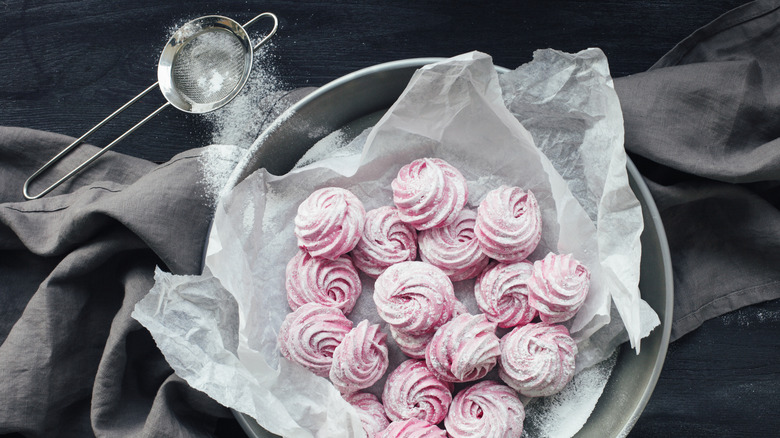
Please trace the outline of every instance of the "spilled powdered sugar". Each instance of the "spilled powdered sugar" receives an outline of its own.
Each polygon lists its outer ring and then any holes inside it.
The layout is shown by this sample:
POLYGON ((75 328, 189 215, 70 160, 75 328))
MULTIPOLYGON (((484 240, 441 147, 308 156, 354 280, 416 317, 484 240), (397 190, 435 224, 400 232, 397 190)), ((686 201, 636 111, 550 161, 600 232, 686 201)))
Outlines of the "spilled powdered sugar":
POLYGON ((524 424, 523 438, 541 438, 570 437, 577 433, 584 425, 595 407, 602 393, 617 360, 617 351, 606 360, 575 375, 573 379, 567 384, 561 392, 545 398, 533 399, 526 405, 526 416, 524 424))
POLYGON ((209 201, 214 203, 223 193, 230 176, 236 166, 248 153, 252 144, 260 134, 276 117, 273 107, 276 102, 275 96, 280 95, 284 89, 283 83, 276 75, 272 53, 273 45, 267 43, 255 53, 252 70, 244 88, 232 101, 222 108, 203 115, 212 126, 211 145, 205 148, 200 159, 204 174, 204 183, 209 201))

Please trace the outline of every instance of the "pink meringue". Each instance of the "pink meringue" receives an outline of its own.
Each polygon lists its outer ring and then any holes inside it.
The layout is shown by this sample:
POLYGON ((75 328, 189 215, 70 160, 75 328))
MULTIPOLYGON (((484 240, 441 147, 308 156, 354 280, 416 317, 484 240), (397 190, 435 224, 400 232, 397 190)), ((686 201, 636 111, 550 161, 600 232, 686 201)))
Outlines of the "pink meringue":
POLYGON ((376 279, 373 297, 379 316, 398 331, 409 334, 418 335, 434 330, 442 325, 450 319, 457 301, 452 282, 441 270, 427 263, 415 261, 410 261, 392 265, 376 279))
POLYGON ((362 237, 352 252, 352 257, 356 267, 371 277, 376 279, 388 266, 405 261, 414 261, 417 256, 417 232, 413 227, 401 221, 397 209, 389 206, 385 206, 367 212, 362 237))
POLYGON ((414 418, 397 421, 392 422, 386 429, 382 431, 373 438, 446 438, 447 435, 445 431, 430 423, 414 418))
POLYGON ((502 186, 489 192, 478 208, 475 229, 476 237, 483 252, 497 261, 507 263, 518 262, 525 259, 537 246, 541 238, 542 225, 541 220, 541 212, 536 199, 531 191, 524 191, 518 187, 502 186))
POLYGON ((406 356, 415 359, 425 359, 425 351, 428 344, 432 338, 435 332, 431 331, 418 335, 408 334, 397 330, 392 326, 390 326, 390 332, 397 345, 406 356))
POLYGON ((475 384, 459 392, 454 398, 444 422, 449 438, 502 438, 521 437, 525 415, 525 409, 517 394, 512 388, 494 381, 487 380, 475 384))
POLYGON ((388 350, 385 340, 387 335, 380 331, 379 324, 370 324, 367 320, 363 320, 349 332, 345 335, 341 343, 334 349, 332 365, 330 369, 329 377, 334 386, 342 393, 348 393, 369 387, 379 380, 385 373, 389 365, 388 350))
POLYGON ((402 167, 391 184, 393 192, 393 199, 402 220, 419 230, 423 230, 443 226, 453 222, 468 200, 468 189, 466 180, 458 170, 443 160, 436 158, 423 158, 414 161, 402 167))
POLYGON ((335 308, 323 306, 315 303, 307 303, 287 315, 281 326, 278 334, 279 346, 281 353, 284 357, 305 367, 320 376, 327 377, 329 373, 335 348, 340 344, 352 327, 352 322, 346 318, 342 312, 335 308))
POLYGON ((465 382, 477 380, 483 377, 495 366, 500 355, 499 339, 495 333, 496 329, 496 323, 489 322, 484 314, 475 315, 463 314, 452 319, 437 330, 427 347, 425 357, 428 368, 441 380, 452 382, 465 382))
POLYGON ((412 418, 423 420, 431 424, 437 424, 445 418, 449 406, 452 400, 452 384, 438 379, 433 372, 428 369, 423 361, 411 359, 401 363, 387 378, 382 398, 388 418, 395 421, 412 418))
POLYGON ((459 281, 475 277, 487 266, 489 259, 481 249, 474 233, 474 227, 476 219, 476 212, 465 209, 460 212, 455 221, 443 227, 421 231, 419 235, 419 247, 422 261, 429 263, 441 269, 454 281, 459 281))
POLYGON ((575 368, 575 357, 578 351, 575 343, 564 326, 544 323, 532 323, 513 330, 501 339, 501 351, 499 377, 508 385, 524 396, 533 397, 542 397, 554 394, 563 389, 573 376, 575 368))
POLYGON ((294 232, 297 238, 299 248, 303 249, 313 256, 329 259, 334 259, 352 250, 357 244, 361 237, 365 219, 365 210, 360 200, 348 190, 336 187, 327 187, 315 191, 299 205, 296 216, 294 220, 295 224, 294 232))
POLYGON ((343 398, 356 409, 364 430, 368 438, 376 436, 380 432, 388 427, 390 422, 386 415, 383 405, 376 396, 370 393, 358 392, 343 395, 343 398))
POLYGON ((286 268, 286 287, 289 306, 294 310, 307 303, 312 302, 339 309, 346 315, 350 313, 362 291, 362 286, 358 273, 349 257, 345 255, 332 260, 313 257, 305 251, 301 250, 291 259, 286 268))
POLYGON ((581 308, 589 292, 590 273, 586 267, 573 258, 571 254, 561 255, 549 253, 544 259, 534 262, 534 273, 532 279, 528 283, 530 291, 529 297, 530 305, 538 310, 541 320, 548 323, 558 323, 571 319, 581 308))
POLYGON ((534 273, 534 265, 526 260, 521 262, 509 264, 495 263, 482 273, 475 282, 475 294, 477 305, 490 321, 496 322, 499 327, 506 328, 527 324, 535 318, 537 311, 529 304, 529 283, 534 273))

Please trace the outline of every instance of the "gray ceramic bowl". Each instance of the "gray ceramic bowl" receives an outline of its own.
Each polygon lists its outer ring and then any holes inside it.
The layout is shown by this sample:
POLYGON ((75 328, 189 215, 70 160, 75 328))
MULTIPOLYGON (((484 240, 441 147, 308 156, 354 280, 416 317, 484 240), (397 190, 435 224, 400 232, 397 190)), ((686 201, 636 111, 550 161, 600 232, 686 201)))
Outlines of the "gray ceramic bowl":
MULTIPOLYGON (((273 174, 283 174, 290 170, 309 148, 336 129, 357 134, 367 127, 373 126, 401 94, 417 68, 441 59, 423 58, 398 61, 370 67, 342 77, 322 87, 294 105, 294 115, 278 120, 265 132, 262 144, 238 169, 234 183, 239 182, 256 170, 263 167, 273 174)), ((673 289, 671 263, 667 241, 655 203, 634 164, 629 160, 627 164, 630 183, 642 206, 645 227, 641 237, 642 251, 640 288, 642 297, 659 314, 662 324, 642 341, 641 354, 637 355, 626 345, 621 346, 616 363, 605 389, 589 419, 576 437, 624 437, 631 429, 649 400, 662 368, 670 337, 672 315, 673 289)), ((251 417, 233 412, 248 435, 253 438, 274 436, 258 425, 251 417)))

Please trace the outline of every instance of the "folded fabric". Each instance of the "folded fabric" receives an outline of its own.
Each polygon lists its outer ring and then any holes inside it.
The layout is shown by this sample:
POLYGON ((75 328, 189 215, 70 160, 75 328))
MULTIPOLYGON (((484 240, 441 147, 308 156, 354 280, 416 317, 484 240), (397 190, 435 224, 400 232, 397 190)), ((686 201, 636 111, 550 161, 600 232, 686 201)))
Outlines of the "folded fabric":
POLYGON ((661 214, 671 250, 675 289, 672 341, 700 326, 703 321, 744 306, 780 297, 780 166, 780 61, 776 52, 780 44, 780 1, 758 1, 735 9, 696 32, 676 46, 647 72, 617 79, 615 84, 624 114, 626 147, 646 180, 661 214))
MULTIPOLYGON (((212 436, 218 418, 231 418, 229 411, 175 376, 148 332, 130 315, 135 305, 152 288, 155 265, 181 275, 201 273, 204 248, 214 207, 201 159, 204 149, 191 149, 160 165, 111 151, 86 170, 41 199, 25 202, 20 189, 26 178, 74 139, 65 136, 20 128, 0 127, 0 374, 0 434, 14 432, 30 436, 212 436)), ((97 148, 84 144, 68 155, 56 168, 33 186, 32 193, 95 153, 97 148)), ((269 121, 312 89, 302 89, 286 94, 270 96, 266 117, 269 121)))

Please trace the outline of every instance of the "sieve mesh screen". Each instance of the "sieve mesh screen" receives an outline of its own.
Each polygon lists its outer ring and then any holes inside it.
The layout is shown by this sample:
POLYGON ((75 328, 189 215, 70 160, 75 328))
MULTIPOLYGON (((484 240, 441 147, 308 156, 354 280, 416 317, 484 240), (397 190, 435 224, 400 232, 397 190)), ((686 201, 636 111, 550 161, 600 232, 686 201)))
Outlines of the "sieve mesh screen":
POLYGON ((250 55, 242 45, 241 41, 232 33, 223 29, 215 28, 204 31, 187 42, 176 55, 172 63, 172 76, 173 84, 185 98, 193 103, 202 104, 217 102, 227 97, 240 85, 247 63, 245 58, 250 55))

